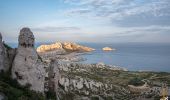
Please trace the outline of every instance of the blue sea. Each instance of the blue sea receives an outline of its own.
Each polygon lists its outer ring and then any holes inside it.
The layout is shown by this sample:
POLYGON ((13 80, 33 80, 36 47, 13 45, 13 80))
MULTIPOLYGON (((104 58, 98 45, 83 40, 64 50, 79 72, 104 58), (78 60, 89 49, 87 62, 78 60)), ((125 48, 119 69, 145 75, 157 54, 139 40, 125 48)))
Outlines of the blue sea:
POLYGON ((114 43, 110 44, 92 43, 84 43, 84 45, 97 49, 94 51, 84 55, 82 56, 88 59, 83 63, 93 63, 102 62, 106 64, 108 64, 120 66, 132 71, 140 71, 138 70, 145 71, 159 71, 170 72, 170 44, 150 43, 114 43), (108 46, 116 49, 115 51, 105 52, 107 51, 102 51, 102 48, 108 46))
MULTIPOLYGON (((109 64, 123 67, 129 69, 127 70, 136 71, 140 71, 138 70, 145 71, 157 71, 170 72, 170 44, 152 43, 113 43, 109 44, 103 43, 79 43, 79 44, 91 47, 96 49, 95 51, 87 53, 83 55, 82 56, 88 60, 82 62, 85 63, 95 63, 102 62, 106 64, 109 64), (115 51, 111 51, 107 52, 106 51, 102 51, 102 48, 107 46, 116 49, 115 51)), ((16 44, 8 44, 12 46, 12 47, 16 47, 18 45, 16 44)), ((37 43, 36 46, 38 46, 43 43, 37 43)))

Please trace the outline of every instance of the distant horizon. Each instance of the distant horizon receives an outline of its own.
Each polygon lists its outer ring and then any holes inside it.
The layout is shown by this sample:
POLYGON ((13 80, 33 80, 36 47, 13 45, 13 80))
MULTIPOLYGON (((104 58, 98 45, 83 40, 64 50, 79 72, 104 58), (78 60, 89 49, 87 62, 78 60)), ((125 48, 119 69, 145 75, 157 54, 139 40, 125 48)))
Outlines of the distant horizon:
MULTIPOLYGON (((102 42, 77 42, 67 41, 63 41, 49 42, 36 42, 35 40, 35 46, 37 46, 34 48, 38 48, 36 47, 38 46, 43 45, 47 45, 52 44, 58 42, 67 42, 76 43, 80 45, 89 46, 90 43, 91 45, 98 44, 105 44, 106 46, 110 45, 119 44, 123 44, 134 45, 138 44, 139 45, 159 45, 157 46, 162 45, 166 45, 170 46, 170 44, 168 43, 160 43, 160 42, 158 43, 154 42, 155 43, 149 42, 151 43, 141 42, 114 42, 110 43, 106 42, 108 43, 104 42, 106 43, 102 42)), ((8 42, 4 41, 5 43, 13 48, 17 48, 18 44, 18 42, 13 43, 15 42, 8 42)))
POLYGON ((107 42, 105 43, 134 42, 157 43, 170 43, 170 1, 168 0, 114 0, 2 0, 0 4, 0 14, 1 12, 0 21, 0 31, 2 34, 4 41, 17 42, 17 38, 19 34, 20 29, 24 27, 29 27, 35 35, 37 41, 41 42, 45 41, 49 42, 58 40, 59 41, 88 42, 94 43, 107 42))

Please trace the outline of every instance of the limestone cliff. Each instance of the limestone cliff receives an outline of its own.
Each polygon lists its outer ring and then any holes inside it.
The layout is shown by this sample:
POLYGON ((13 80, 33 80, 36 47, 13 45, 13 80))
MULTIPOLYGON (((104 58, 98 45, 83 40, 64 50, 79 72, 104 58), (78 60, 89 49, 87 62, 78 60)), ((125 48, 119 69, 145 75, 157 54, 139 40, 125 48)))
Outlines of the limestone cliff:
POLYGON ((75 43, 67 42, 62 43, 58 42, 56 42, 56 43, 48 45, 42 45, 37 48, 37 52, 40 52, 38 53, 43 52, 57 50, 74 51, 81 52, 89 52, 95 50, 92 48, 80 45, 75 43))
POLYGON ((1 32, 0 34, 0 70, 4 70, 4 45, 3 47, 1 32))
POLYGON ((20 30, 19 40, 18 38, 19 45, 17 49, 17 52, 13 63, 12 70, 12 78, 17 79, 18 82, 22 85, 28 85, 28 84, 32 87, 29 87, 33 90, 41 92, 44 92, 44 88, 45 72, 44 65, 39 58, 37 53, 34 47, 34 36, 30 29, 28 28, 24 28, 20 30))
POLYGON ((8 71, 12 66, 13 59, 15 55, 15 49, 13 49, 9 47, 3 42, 2 41, 2 37, 0 32, 0 70, 7 71, 8 71))

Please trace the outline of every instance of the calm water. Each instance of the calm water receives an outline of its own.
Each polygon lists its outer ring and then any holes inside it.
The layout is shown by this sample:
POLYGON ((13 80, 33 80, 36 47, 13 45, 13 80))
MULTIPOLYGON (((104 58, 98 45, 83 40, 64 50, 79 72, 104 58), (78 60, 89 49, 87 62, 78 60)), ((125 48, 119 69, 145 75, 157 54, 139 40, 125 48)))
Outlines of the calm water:
POLYGON ((87 63, 93 63, 102 62, 108 64, 116 65, 124 67, 130 70, 136 71, 137 70, 162 71, 170 72, 170 44, 154 44, 130 43, 126 43, 108 44, 93 44, 85 43, 83 44, 96 49, 96 51, 89 53, 83 56, 88 60, 84 62, 87 63), (106 52, 107 51, 103 51, 100 49, 106 46, 108 46, 116 49, 116 51, 106 52))
MULTIPOLYGON (((85 63, 94 63, 103 62, 103 63, 115 65, 124 67, 128 69, 129 70, 138 71, 136 70, 162 71, 170 72, 170 44, 155 44, 137 43, 120 43, 108 44, 90 43, 80 43, 80 44, 91 47, 97 49, 94 51, 83 55, 83 57, 87 58, 87 61, 82 62, 85 63), (102 51, 101 48, 108 46, 116 49, 116 51, 106 52, 102 51)), ((17 44, 8 44, 13 47, 17 47, 17 44)), ((42 43, 37 43, 36 46, 40 45, 42 43)))

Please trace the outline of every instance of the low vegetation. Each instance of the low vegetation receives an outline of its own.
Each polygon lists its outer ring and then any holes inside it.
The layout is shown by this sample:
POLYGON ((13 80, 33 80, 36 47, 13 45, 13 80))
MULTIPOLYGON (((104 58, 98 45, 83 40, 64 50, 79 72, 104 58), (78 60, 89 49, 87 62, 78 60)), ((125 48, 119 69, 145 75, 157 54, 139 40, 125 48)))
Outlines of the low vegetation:
POLYGON ((41 93, 38 93, 29 89, 30 85, 29 84, 25 86, 23 86, 19 85, 17 81, 13 79, 11 79, 10 74, 8 72, 4 73, 6 72, 1 72, 0 75, 0 93, 3 93, 8 99, 9 100, 35 100, 36 97, 36 100, 45 100, 45 96, 41 93))

